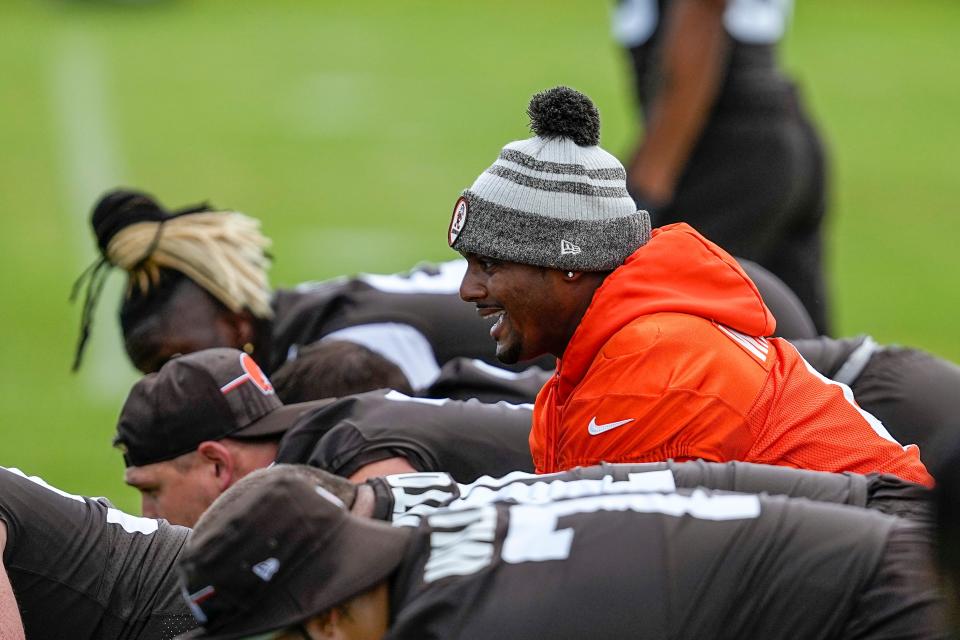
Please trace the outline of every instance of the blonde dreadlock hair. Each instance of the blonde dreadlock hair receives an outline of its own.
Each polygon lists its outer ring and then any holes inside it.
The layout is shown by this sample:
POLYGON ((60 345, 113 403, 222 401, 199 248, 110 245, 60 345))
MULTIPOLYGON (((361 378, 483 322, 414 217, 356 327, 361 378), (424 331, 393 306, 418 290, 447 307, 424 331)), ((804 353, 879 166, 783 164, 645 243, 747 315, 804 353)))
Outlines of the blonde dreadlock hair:
POLYGON ((114 236, 107 246, 106 257, 110 263, 128 272, 130 289, 137 288, 144 294, 159 281, 160 269, 169 268, 183 273, 234 312, 249 310, 255 317, 272 318, 269 286, 266 273, 270 262, 264 251, 271 242, 260 233, 258 221, 239 212, 198 212, 160 222, 141 222, 125 228, 114 236))
POLYGON ((97 204, 92 215, 92 222, 101 256, 75 283, 72 299, 87 280, 81 331, 73 370, 79 367, 91 326, 93 311, 110 266, 119 267, 128 273, 127 302, 132 298, 148 298, 162 290, 163 276, 172 271, 187 277, 233 312, 249 311, 255 318, 268 319, 273 316, 270 300, 271 292, 267 276, 270 260, 267 250, 271 241, 260 232, 260 221, 235 211, 212 211, 206 204, 174 212, 165 211, 151 196, 134 191, 116 190, 105 195, 97 204))

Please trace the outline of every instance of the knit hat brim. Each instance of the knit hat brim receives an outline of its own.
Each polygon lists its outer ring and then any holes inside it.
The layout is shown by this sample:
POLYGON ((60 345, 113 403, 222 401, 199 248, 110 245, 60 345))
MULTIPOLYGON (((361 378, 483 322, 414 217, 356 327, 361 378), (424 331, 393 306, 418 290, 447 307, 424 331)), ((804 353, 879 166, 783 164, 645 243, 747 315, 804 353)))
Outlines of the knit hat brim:
POLYGON ((482 198, 468 189, 464 191, 454 208, 448 240, 451 247, 463 254, 472 254, 529 265, 576 271, 608 271, 617 268, 639 247, 647 243, 650 237, 651 225, 648 212, 641 210, 631 215, 595 220, 549 217, 506 207, 482 198))

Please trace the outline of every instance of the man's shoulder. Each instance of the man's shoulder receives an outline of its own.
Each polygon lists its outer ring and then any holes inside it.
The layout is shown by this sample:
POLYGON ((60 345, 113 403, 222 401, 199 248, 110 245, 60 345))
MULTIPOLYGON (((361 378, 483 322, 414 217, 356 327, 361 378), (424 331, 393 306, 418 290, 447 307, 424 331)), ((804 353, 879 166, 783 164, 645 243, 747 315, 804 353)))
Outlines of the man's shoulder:
POLYGON ((659 312, 638 317, 613 334, 600 351, 603 356, 610 358, 639 354, 653 348, 660 350, 673 348, 690 353, 691 339, 701 342, 722 342, 722 334, 717 331, 718 325, 713 321, 691 314, 675 312, 659 312))
POLYGON ((671 312, 646 315, 632 321, 611 337, 599 352, 591 369, 601 369, 605 366, 623 367, 638 363, 650 373, 650 369, 665 368, 673 371, 684 370, 690 372, 705 371, 719 366, 742 375, 765 377, 778 355, 766 338, 750 336, 710 320, 689 314, 671 312))

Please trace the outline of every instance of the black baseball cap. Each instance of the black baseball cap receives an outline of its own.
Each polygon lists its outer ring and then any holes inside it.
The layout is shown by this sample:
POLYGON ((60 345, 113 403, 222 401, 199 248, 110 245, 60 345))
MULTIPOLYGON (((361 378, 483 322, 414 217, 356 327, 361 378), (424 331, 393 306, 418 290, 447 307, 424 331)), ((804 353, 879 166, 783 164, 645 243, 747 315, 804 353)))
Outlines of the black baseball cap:
POLYGON ((328 404, 330 400, 284 405, 277 396, 271 383, 251 356, 239 350, 227 348, 216 348, 196 352, 169 360, 158 372, 146 375, 133 386, 122 409, 113 443, 122 451, 127 466, 141 466, 172 459, 195 450, 201 442, 225 438, 254 439, 285 433, 303 414, 328 404))
POLYGON ((202 626, 178 638, 235 639, 277 630, 305 621, 351 599, 384 581, 400 566, 415 530, 351 515, 337 498, 301 475, 290 473, 291 465, 279 465, 253 473, 219 497, 193 531, 177 561, 182 590, 192 612, 202 626))

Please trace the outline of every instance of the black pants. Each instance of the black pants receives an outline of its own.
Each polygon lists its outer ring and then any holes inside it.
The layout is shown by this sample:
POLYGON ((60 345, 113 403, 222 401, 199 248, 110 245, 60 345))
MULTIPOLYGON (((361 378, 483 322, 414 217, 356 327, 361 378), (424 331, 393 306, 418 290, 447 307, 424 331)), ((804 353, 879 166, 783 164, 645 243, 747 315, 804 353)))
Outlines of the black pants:
POLYGON ((881 563, 876 573, 863 589, 843 631, 838 637, 847 640, 898 640, 947 638, 945 602, 937 587, 938 582, 933 564, 931 535, 928 528, 905 521, 897 524, 891 532, 881 563))
POLYGON ((795 292, 809 312, 819 333, 829 334, 828 298, 823 270, 822 228, 827 203, 825 160, 821 143, 809 120, 796 108, 768 114, 729 114, 713 117, 694 149, 690 160, 678 184, 673 201, 654 212, 653 221, 656 226, 682 221, 686 222, 733 255, 754 261, 773 272, 795 292))

